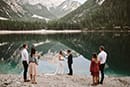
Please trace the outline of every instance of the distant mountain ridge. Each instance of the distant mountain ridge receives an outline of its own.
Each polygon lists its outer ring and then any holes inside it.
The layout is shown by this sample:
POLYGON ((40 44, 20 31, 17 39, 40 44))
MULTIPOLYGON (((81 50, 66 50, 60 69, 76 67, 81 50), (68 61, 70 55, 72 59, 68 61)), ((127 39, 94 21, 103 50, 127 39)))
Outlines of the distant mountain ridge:
POLYGON ((51 19, 57 18, 49 11, 48 10, 45 6, 44 6, 40 4, 32 5, 27 3, 22 5, 24 8, 25 9, 29 11, 29 13, 33 14, 31 16, 35 14, 39 16, 45 17, 51 19))
MULTIPOLYGON (((36 4, 30 0, 1 0, 0 3, 1 4, 0 7, 0 13, 1 11, 0 17, 11 18, 11 19, 16 18, 18 19, 19 18, 23 20, 26 19, 33 19, 32 15, 33 17, 33 15, 37 15, 37 18, 42 17, 40 18, 51 19, 49 20, 56 19, 62 17, 67 14, 79 7, 81 4, 79 2, 71 0, 65 0, 67 1, 62 0, 63 3, 59 4, 56 3, 56 5, 53 4, 54 2, 55 1, 51 2, 51 0, 46 2, 47 3, 51 4, 52 3, 52 5, 51 6, 53 7, 45 6, 44 7, 43 3, 38 3, 37 4, 38 0, 36 0, 36 4)), ((46 1, 42 1, 44 2, 46 1)))
POLYGON ((56 7, 61 4, 61 3, 65 1, 66 0, 17 0, 18 3, 23 4, 28 4, 33 5, 40 4, 48 8, 52 7, 56 7))
POLYGON ((58 18, 62 17, 76 9, 82 4, 76 1, 68 0, 67 0, 65 1, 55 8, 52 7, 51 10, 51 12, 55 14, 58 18))
POLYGON ((123 27, 121 26, 126 27, 130 26, 130 1, 128 0, 123 1, 121 0, 89 0, 77 9, 71 13, 62 18, 60 21, 70 23, 75 23, 80 25, 81 27, 86 28, 97 28, 114 27, 118 26, 123 27))
POLYGON ((58 5, 54 5, 54 3, 50 1, 47 2, 53 5, 49 6, 48 6, 42 3, 39 3, 31 4, 31 2, 27 1, 29 2, 25 1, 27 2, 22 2, 23 1, 21 0, 21 2, 18 2, 23 4, 20 4, 26 9, 32 13, 32 14, 36 14, 40 16, 46 17, 52 19, 56 19, 64 16, 74 10, 78 8, 78 7, 82 4, 77 1, 70 0, 66 0, 62 2, 62 3, 58 5))

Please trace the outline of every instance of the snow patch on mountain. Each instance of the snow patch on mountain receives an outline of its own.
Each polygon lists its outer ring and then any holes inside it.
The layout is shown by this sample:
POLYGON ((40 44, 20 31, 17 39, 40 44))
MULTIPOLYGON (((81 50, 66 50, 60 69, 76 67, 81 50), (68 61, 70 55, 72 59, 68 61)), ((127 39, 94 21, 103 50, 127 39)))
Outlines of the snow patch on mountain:
POLYGON ((32 17, 34 18, 43 19, 47 21, 51 20, 48 18, 47 18, 34 14, 32 17))
POLYGON ((65 1, 60 5, 58 6, 61 8, 65 10, 71 10, 72 11, 79 7, 79 6, 82 4, 76 1, 71 0, 67 0, 65 1))
POLYGON ((8 16, 10 19, 11 17, 7 10, 5 10, 5 12, 8 16))
POLYGON ((105 0, 96 0, 96 2, 100 5, 102 5, 103 4, 105 0))
POLYGON ((67 5, 65 5, 64 4, 63 9, 67 8, 67 5))
POLYGON ((8 44, 7 42, 2 42, 1 44, 0 42, 0 46, 2 46, 8 44))
POLYGON ((8 20, 8 18, 0 17, 0 20, 8 20))
POLYGON ((39 4, 39 3, 47 7, 55 7, 59 5, 66 0, 28 0, 29 4, 34 5, 39 4))

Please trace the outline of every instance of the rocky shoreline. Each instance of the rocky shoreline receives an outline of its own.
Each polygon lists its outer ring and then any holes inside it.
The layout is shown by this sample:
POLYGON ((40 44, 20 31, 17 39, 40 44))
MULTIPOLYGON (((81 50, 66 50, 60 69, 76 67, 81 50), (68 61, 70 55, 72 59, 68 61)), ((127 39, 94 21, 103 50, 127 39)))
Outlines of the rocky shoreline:
MULTIPOLYGON (((62 75, 51 75, 41 74, 37 76, 37 84, 31 84, 31 82, 23 82, 22 77, 22 75, 6 74, 0 74, 0 87, 93 87, 91 86, 92 80, 90 76, 72 75, 74 76, 62 75)), ((130 77, 106 77, 103 85, 98 85, 95 87, 130 87, 130 77)))

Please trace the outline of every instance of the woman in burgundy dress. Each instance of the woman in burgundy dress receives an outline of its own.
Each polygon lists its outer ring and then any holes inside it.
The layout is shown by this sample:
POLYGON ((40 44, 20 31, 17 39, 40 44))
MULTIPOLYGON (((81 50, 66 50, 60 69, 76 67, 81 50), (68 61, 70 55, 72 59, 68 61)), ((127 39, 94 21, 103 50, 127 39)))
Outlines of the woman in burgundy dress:
POLYGON ((98 61, 97 54, 95 53, 91 55, 93 56, 92 57, 91 61, 90 70, 93 80, 93 84, 91 85, 97 85, 99 82, 99 69, 100 61, 98 61))

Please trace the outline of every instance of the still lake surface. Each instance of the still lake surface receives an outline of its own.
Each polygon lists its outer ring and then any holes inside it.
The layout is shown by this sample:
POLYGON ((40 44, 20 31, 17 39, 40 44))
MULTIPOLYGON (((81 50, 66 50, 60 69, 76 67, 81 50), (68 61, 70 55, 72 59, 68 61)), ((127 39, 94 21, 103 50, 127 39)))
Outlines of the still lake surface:
MULTIPOLYGON (((19 51, 21 48, 23 43, 27 43, 29 44, 29 48, 28 50, 30 53, 30 48, 33 46, 35 46, 37 51, 41 53, 42 56, 50 51, 54 53, 59 51, 60 50, 72 49, 73 51, 79 55, 81 55, 88 60, 92 59, 91 58, 92 53, 95 52, 99 53, 99 49, 98 49, 100 45, 104 45, 105 47, 105 49, 108 54, 108 58, 106 68, 106 74, 111 75, 130 75, 130 68, 129 70, 130 62, 130 33, 126 32, 84 32, 82 33, 71 33, 59 34, 61 33, 55 34, 11 34, 4 34, 0 35, 0 60, 1 58, 0 65, 1 63, 0 69, 0 73, 20 73, 22 69, 22 65, 19 63, 21 62, 20 58, 19 51)), ((40 69, 40 72, 47 72, 49 69, 46 67, 44 70, 40 69)), ((75 72, 85 74, 86 72, 85 73, 83 69, 79 71, 82 71, 80 72, 77 71, 75 72)), ((84 67, 86 67, 86 71, 88 72, 89 66, 85 66, 84 64, 84 67)), ((40 60, 40 63, 44 61, 40 60)), ((81 65, 81 66, 83 66, 82 62, 81 65)), ((79 65, 80 67, 80 64, 78 64, 79 65)), ((53 67, 53 69, 52 72, 54 69, 53 67)))

